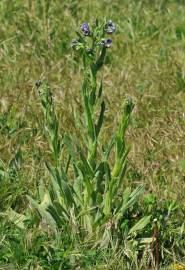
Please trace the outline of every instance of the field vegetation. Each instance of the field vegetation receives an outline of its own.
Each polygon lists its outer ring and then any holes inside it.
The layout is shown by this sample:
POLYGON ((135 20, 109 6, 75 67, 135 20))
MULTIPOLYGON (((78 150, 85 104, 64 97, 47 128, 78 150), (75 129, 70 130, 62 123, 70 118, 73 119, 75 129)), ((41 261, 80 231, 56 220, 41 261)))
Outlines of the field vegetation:
POLYGON ((129 0, 103 1, 71 0, 67 1, 31 0, 0 0, 0 269, 31 269, 35 270, 54 269, 102 269, 121 270, 162 269, 185 270, 185 64, 185 2, 181 0, 129 0))

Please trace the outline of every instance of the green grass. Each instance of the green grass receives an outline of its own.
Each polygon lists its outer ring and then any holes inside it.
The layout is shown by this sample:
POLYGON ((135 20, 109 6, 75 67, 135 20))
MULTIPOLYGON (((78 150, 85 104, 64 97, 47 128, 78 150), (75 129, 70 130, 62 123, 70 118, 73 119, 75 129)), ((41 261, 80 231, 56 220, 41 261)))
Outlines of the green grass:
MULTIPOLYGON (((38 216, 29 208, 27 194, 38 199, 38 188, 41 179, 49 186, 49 179, 45 169, 44 160, 52 160, 51 153, 42 131, 44 120, 34 83, 38 79, 46 79, 51 85, 57 113, 60 120, 60 132, 76 133, 82 142, 81 130, 75 126, 74 114, 81 114, 83 109, 80 98, 80 91, 82 79, 82 66, 70 46, 71 41, 82 22, 87 21, 91 22, 95 19, 110 18, 117 24, 117 31, 99 78, 103 77, 104 87, 104 96, 107 106, 101 139, 104 143, 117 129, 123 102, 126 96, 132 97, 135 106, 127 136, 127 142, 132 145, 129 157, 127 174, 124 185, 134 188, 141 184, 146 184, 145 193, 135 209, 136 216, 151 215, 159 221, 161 260, 161 269, 169 269, 172 262, 185 264, 185 231, 184 226, 185 206, 185 157, 184 144, 185 124, 185 10, 184 1, 172 0, 139 1, 135 0, 99 1, 42 1, 9 1, 1 0, 0 5, 0 164, 0 212, 4 213, 10 207, 19 213, 30 215, 26 231, 16 227, 7 217, 0 216, 0 269, 148 269, 147 261, 127 246, 115 247, 102 251, 90 247, 89 243, 77 243, 73 236, 68 239, 62 233, 55 237, 51 236, 48 228, 39 224, 38 216)), ((146 230, 146 237, 150 236, 152 222, 146 230)))

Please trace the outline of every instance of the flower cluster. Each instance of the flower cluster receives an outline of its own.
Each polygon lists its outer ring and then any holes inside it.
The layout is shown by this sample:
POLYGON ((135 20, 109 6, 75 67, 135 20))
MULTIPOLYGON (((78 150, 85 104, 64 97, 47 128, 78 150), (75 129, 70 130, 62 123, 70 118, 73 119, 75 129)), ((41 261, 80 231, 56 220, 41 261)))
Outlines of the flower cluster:
MULTIPOLYGON (((112 43, 112 39, 110 38, 104 38, 104 35, 107 34, 111 34, 115 32, 116 31, 116 27, 112 20, 108 20, 101 28, 101 30, 98 28, 97 27, 98 31, 96 33, 96 38, 94 35, 94 30, 91 31, 90 28, 89 24, 86 22, 85 22, 81 25, 80 29, 84 37, 90 37, 95 40, 92 42, 95 43, 95 46, 99 46, 103 47, 108 48, 110 47, 112 43)), ((85 46, 83 45, 85 44, 81 43, 81 37, 80 39, 76 39, 72 40, 71 45, 72 48, 77 50, 85 46)), ((93 49, 89 48, 90 49, 86 49, 86 50, 88 54, 92 54, 93 53, 93 49)), ((79 32, 79 36, 81 35, 79 32)))
MULTIPOLYGON (((111 34, 115 32, 116 31, 116 27, 114 23, 113 24, 112 20, 110 20, 105 24, 105 28, 104 28, 106 33, 109 34, 111 34)), ((108 39, 102 39, 100 43, 101 46, 108 48, 110 47, 112 43, 112 39, 110 38, 106 38, 108 39)))

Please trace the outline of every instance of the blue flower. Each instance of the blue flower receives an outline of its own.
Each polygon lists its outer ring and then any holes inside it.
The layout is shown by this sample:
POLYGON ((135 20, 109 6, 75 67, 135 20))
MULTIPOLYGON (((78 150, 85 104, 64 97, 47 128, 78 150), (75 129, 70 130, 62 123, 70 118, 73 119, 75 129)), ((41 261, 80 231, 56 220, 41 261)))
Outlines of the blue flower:
POLYGON ((86 23, 84 23, 81 25, 81 29, 84 35, 85 36, 89 36, 90 35, 90 31, 88 23, 84 22, 86 23))
POLYGON ((102 41, 100 43, 101 46, 108 48, 110 47, 112 43, 112 39, 108 38, 109 39, 102 39, 102 41))
POLYGON ((113 24, 112 20, 110 20, 106 23, 105 27, 105 31, 109 34, 111 34, 115 32, 116 31, 116 27, 114 23, 113 24))

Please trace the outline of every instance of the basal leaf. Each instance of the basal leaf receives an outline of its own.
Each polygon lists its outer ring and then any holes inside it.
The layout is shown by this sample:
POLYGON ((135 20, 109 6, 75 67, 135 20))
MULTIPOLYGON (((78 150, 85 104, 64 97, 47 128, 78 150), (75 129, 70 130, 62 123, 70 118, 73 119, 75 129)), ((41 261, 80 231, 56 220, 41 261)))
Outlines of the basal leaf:
POLYGON ((150 222, 151 216, 150 214, 150 216, 146 216, 142 218, 129 230, 128 235, 130 235, 136 233, 136 232, 142 230, 145 226, 146 228, 146 225, 150 222))

